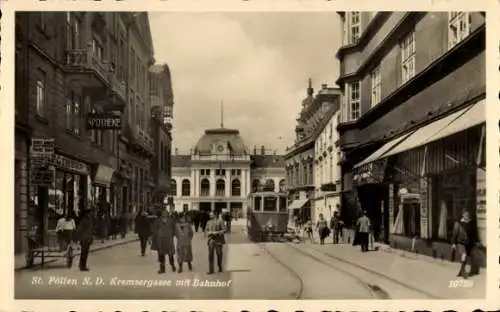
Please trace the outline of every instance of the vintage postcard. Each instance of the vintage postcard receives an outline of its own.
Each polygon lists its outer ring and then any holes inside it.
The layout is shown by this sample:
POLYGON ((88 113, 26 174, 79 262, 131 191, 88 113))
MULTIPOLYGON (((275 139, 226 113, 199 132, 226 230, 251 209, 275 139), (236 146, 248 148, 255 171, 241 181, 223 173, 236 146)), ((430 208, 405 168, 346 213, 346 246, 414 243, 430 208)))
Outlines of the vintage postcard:
POLYGON ((6 2, 2 6, 2 126, 6 142, 2 156, 4 179, 5 241, 11 248, 3 254, 9 287, 6 311, 102 311, 309 310, 438 309, 492 309, 499 305, 498 160, 498 4, 492 0, 470 4, 454 1, 406 9, 389 2, 377 6, 322 1, 296 2, 291 11, 281 2, 259 9, 257 3, 234 1, 231 9, 194 2, 190 5, 152 1, 130 5, 125 2, 6 2))

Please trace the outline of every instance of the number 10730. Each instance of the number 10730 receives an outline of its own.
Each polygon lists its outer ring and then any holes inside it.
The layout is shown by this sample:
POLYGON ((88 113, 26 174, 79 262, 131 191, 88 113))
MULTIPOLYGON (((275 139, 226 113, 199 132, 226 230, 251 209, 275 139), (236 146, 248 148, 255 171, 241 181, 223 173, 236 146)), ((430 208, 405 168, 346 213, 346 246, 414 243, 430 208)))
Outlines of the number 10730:
POLYGON ((451 288, 469 288, 473 287, 475 281, 462 279, 458 279, 456 280, 450 280, 448 284, 448 287, 451 288))

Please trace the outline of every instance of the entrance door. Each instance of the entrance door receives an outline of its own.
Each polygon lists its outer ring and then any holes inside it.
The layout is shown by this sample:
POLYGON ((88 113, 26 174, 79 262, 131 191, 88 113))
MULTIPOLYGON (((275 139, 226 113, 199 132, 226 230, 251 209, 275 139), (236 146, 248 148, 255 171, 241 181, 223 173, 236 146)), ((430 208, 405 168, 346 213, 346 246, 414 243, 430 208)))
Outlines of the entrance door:
POLYGON ((199 208, 200 206, 200 211, 203 211, 209 213, 211 210, 211 203, 209 202, 200 202, 199 208))
POLYGON ((215 204, 214 211, 216 214, 220 214, 222 211, 222 210, 227 208, 227 203, 225 202, 216 202, 215 204))

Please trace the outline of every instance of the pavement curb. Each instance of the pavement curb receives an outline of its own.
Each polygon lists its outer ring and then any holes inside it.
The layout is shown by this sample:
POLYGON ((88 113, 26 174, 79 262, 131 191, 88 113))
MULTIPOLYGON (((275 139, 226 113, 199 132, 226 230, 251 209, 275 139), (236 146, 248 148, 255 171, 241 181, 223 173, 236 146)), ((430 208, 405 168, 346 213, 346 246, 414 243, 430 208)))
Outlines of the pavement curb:
MULTIPOLYGON (((139 241, 139 238, 135 238, 130 240, 119 242, 115 244, 111 244, 109 245, 96 247, 89 250, 89 253, 91 253, 105 249, 113 248, 114 247, 124 245, 130 243, 139 241)), ((30 269, 28 266, 24 265, 24 266, 17 268, 15 268, 14 272, 30 269)), ((52 263, 56 262, 60 260, 59 258, 55 258, 55 259, 46 260, 45 263, 46 264, 52 263)), ((81 252, 75 252, 73 257, 79 256, 81 252)), ((35 267, 40 266, 40 264, 37 264, 32 267, 35 267)))

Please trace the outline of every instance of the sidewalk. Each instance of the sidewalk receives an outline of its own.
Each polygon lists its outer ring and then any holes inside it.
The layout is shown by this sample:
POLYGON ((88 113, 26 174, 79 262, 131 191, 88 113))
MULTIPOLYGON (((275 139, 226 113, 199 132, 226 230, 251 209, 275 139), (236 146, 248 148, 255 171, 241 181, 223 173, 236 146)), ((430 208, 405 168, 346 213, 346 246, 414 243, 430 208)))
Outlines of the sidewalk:
MULTIPOLYGON (((461 299, 484 298, 486 294, 486 281, 487 269, 482 269, 479 276, 470 277, 466 282, 461 278, 456 277, 458 270, 458 264, 435 259, 421 255, 416 255, 398 250, 394 252, 389 249, 382 251, 372 251, 361 254, 359 246, 353 246, 349 244, 340 244, 334 245, 330 242, 324 245, 303 243, 305 248, 328 255, 334 263, 336 261, 348 264, 369 273, 373 276, 378 276, 380 280, 392 281, 391 285, 397 285, 418 290, 425 293, 431 294, 435 297, 450 299, 461 299)), ((392 289, 384 289, 390 295, 392 289)))
MULTIPOLYGON (((102 242, 96 238, 90 248, 90 252, 92 252, 132 242, 139 240, 136 234, 130 231, 123 239, 119 235, 115 240, 111 239, 102 242)), ((15 255, 14 259, 14 267, 16 271, 18 270, 27 269, 26 262, 25 253, 15 255)), ((65 258, 45 258, 45 264, 47 264, 62 260, 65 261, 65 258)), ((80 247, 78 244, 74 253, 74 256, 80 256, 80 247)), ((41 258, 36 258, 34 261, 34 266, 37 266, 41 264, 41 258)))

